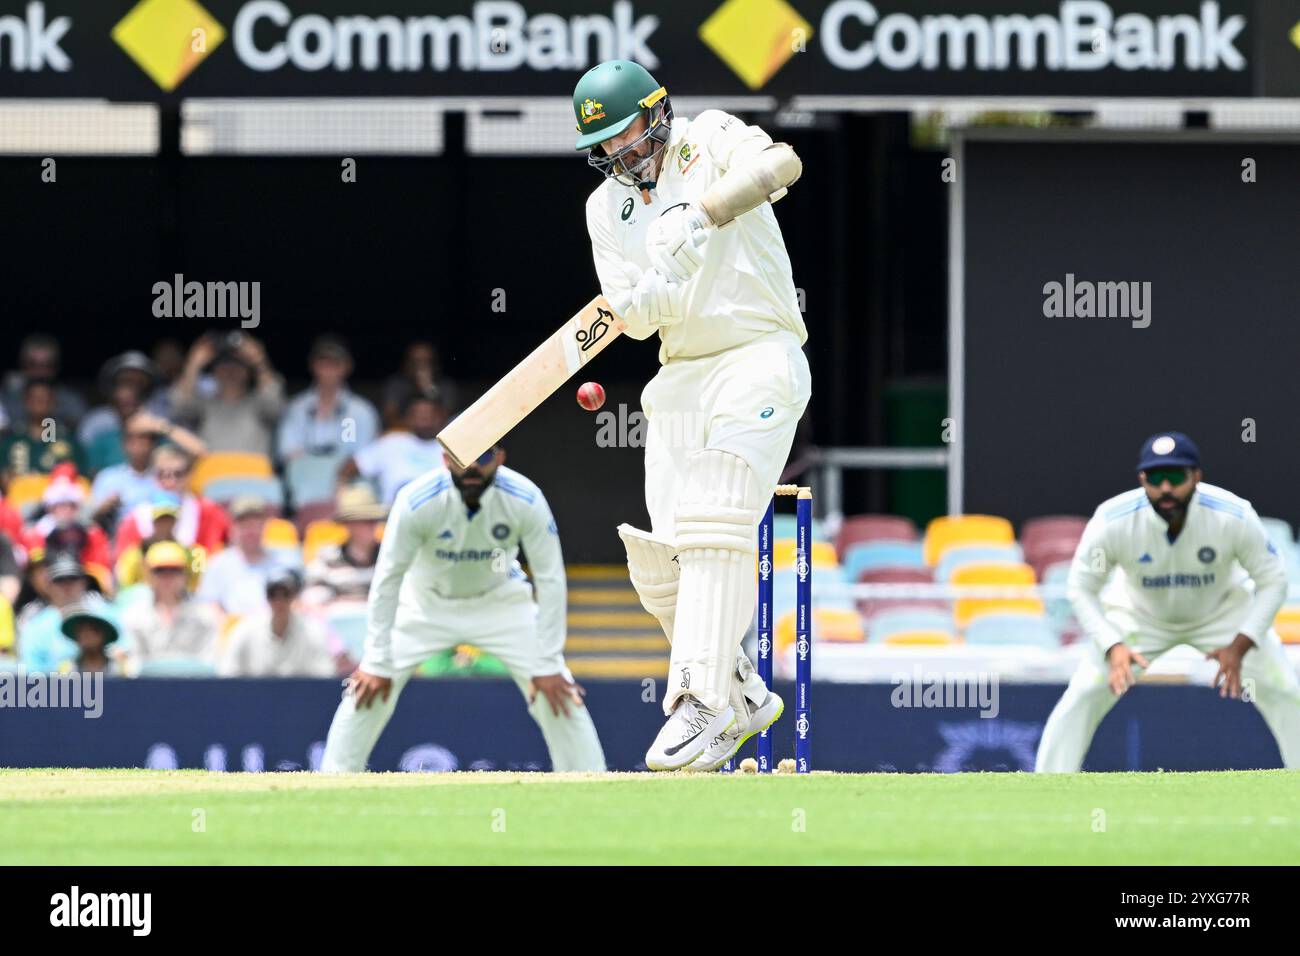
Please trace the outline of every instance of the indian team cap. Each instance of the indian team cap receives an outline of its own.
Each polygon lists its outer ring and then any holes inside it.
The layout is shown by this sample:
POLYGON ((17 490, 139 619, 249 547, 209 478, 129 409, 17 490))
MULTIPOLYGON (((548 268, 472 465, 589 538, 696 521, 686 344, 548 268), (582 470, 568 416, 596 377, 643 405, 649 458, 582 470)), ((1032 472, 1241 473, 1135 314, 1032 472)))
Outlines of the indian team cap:
POLYGON ((1179 466, 1196 468, 1200 466, 1200 454, 1197 446, 1186 434, 1171 431, 1159 433, 1150 437, 1143 445, 1139 455, 1138 470, 1143 471, 1164 466, 1179 466))

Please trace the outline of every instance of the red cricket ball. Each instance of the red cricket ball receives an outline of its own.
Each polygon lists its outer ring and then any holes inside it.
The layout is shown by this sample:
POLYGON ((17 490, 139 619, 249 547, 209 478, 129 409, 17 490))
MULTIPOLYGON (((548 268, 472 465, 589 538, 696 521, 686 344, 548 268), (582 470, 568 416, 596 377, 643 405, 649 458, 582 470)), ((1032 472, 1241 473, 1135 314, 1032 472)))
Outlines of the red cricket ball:
POLYGON ((606 396, 605 391, 599 383, 593 382, 586 382, 577 389, 577 400, 580 406, 589 411, 597 410, 604 404, 606 396))

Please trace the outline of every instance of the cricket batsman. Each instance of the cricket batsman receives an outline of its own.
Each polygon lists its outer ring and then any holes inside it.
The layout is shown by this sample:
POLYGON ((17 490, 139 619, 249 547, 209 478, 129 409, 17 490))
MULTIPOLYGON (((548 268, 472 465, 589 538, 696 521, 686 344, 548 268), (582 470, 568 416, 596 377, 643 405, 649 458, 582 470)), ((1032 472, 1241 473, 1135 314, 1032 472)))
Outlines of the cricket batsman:
POLYGON ((663 709, 668 719, 646 753, 646 765, 652 770, 717 769, 750 737, 777 720, 784 704, 756 675, 740 646, 754 611, 756 528, 778 481, 811 390, 811 374, 802 347, 807 338, 784 241, 771 206, 799 178, 802 163, 791 148, 723 111, 707 110, 693 119, 674 116, 667 92, 640 64, 611 59, 581 76, 572 97, 579 136, 575 146, 605 178, 586 201, 586 219, 602 293, 627 322, 626 334, 642 340, 658 333, 661 368, 640 396, 646 421, 645 491, 651 531, 620 525, 632 582, 645 608, 659 620, 673 648, 663 709))
POLYGON ((543 735, 555 771, 603 771, 606 763, 594 724, 563 658, 566 614, 566 579, 556 525, 541 490, 523 475, 504 466, 505 451, 495 446, 463 470, 445 456, 445 465, 399 490, 388 518, 369 594, 367 631, 361 663, 350 679, 327 736, 322 772, 361 772, 415 668, 430 656, 467 642, 499 658, 511 673, 543 735), (526 552, 536 596, 516 559, 521 545, 526 552))
POLYGON ((1194 441, 1178 431, 1155 435, 1142 446, 1138 464, 1140 487, 1107 500, 1096 510, 1079 543, 1068 578, 1068 598, 1093 646, 1046 723, 1037 755, 1037 772, 1074 772, 1080 769, 1098 724, 1151 661, 1178 644, 1191 645, 1219 664, 1213 683, 1223 696, 1252 698, 1277 742, 1285 767, 1300 768, 1300 683, 1271 624, 1288 591, 1283 563, 1250 503, 1221 488, 1201 481, 1200 456, 1194 441))

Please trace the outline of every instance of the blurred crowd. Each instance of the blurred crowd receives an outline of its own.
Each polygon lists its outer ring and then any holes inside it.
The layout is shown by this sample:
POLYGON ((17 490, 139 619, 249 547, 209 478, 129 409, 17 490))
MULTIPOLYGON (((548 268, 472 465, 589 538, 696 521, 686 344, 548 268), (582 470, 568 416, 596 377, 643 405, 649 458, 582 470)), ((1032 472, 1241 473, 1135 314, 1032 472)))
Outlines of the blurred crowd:
POLYGON ((0 667, 45 671, 93 670, 122 675, 327 676, 349 672, 360 655, 366 598, 389 505, 405 482, 443 463, 437 436, 454 400, 454 385, 442 375, 435 346, 421 341, 408 345, 400 368, 364 395, 350 387, 354 361, 344 339, 322 334, 305 355, 310 385, 293 396, 258 339, 238 331, 201 334, 188 349, 174 339, 158 342, 150 354, 128 350, 104 362, 92 396, 61 378, 61 343, 51 335, 31 335, 20 343, 16 364, 0 385, 0 667))

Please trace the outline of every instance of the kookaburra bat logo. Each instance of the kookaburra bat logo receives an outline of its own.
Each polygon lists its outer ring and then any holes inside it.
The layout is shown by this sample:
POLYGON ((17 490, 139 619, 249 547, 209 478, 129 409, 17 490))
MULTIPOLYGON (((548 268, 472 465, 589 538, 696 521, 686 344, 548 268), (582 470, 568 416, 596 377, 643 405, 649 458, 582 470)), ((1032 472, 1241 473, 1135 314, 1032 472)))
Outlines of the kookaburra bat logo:
POLYGON ((603 338, 608 331, 612 323, 613 317, 610 311, 597 307, 597 317, 592 323, 589 329, 579 329, 576 337, 582 351, 586 351, 603 338))

